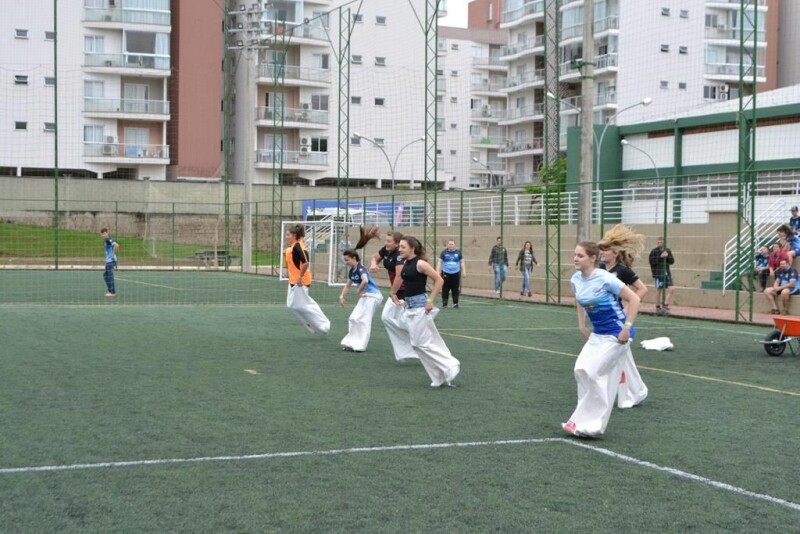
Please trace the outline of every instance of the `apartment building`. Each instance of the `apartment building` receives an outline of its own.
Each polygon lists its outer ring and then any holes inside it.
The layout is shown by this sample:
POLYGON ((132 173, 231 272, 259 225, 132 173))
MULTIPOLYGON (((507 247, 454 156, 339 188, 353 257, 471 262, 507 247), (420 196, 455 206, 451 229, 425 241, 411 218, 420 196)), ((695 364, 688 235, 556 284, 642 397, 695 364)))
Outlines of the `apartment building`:
MULTIPOLYGON (((594 10, 595 47, 594 74, 594 123, 604 124, 613 119, 619 122, 638 122, 650 116, 668 115, 684 108, 738 98, 739 30, 740 12, 738 0, 693 1, 687 0, 657 3, 628 0, 596 0, 594 10), (646 98, 653 99, 649 106, 633 106, 646 98)), ((509 147, 501 155, 511 176, 527 176, 535 173, 542 160, 545 101, 544 76, 545 59, 544 31, 546 2, 542 0, 505 0, 500 27, 509 31, 509 41, 501 59, 508 65, 508 82, 502 90, 508 97, 506 117, 500 124, 508 128, 509 147)), ((578 124, 581 87, 580 60, 583 56, 583 0, 564 0, 561 9, 560 73, 562 108, 562 131, 578 124)), ((775 67, 777 55, 769 51, 777 45, 778 1, 758 0, 754 4, 759 13, 757 50, 750 56, 755 58, 759 91, 776 87, 775 67)), ((745 84, 745 92, 753 92, 752 84, 745 84)))
POLYGON ((58 76, 56 80, 53 64, 54 27, 52 2, 48 0, 31 0, 12 10, 7 10, 0 28, 3 34, 0 58, 6 77, 1 117, 5 125, 0 146, 0 167, 6 175, 42 175, 52 169, 55 161, 54 139, 56 127, 54 91, 58 82, 59 167, 71 175, 104 178, 130 178, 164 180, 170 159, 170 148, 166 139, 171 107, 167 98, 171 66, 170 44, 171 16, 169 0, 70 0, 58 3, 58 76))

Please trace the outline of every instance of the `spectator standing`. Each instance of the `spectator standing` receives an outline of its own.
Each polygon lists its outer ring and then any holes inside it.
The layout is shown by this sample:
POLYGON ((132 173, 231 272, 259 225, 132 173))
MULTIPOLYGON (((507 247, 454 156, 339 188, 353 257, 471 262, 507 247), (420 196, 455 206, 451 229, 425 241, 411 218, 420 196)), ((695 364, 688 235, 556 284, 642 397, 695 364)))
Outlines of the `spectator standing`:
POLYGON ((788 315, 789 313, 788 309, 790 296, 800 293, 800 287, 798 287, 798 273, 789 263, 785 258, 780 260, 780 267, 775 273, 775 280, 773 286, 767 289, 764 293, 771 306, 770 313, 788 315), (782 312, 775 299, 779 295, 783 310, 782 312))
POLYGON ((466 276, 463 255, 457 248, 454 240, 448 240, 446 249, 440 253, 437 269, 444 281, 442 293, 442 306, 447 307, 450 293, 452 292, 453 308, 459 308, 460 282, 462 276, 466 276))
POLYGON ((763 246, 759 248, 754 260, 754 274, 758 280, 761 292, 765 291, 770 270, 769 264, 770 254, 766 246, 763 246))
POLYGON ((503 240, 501 236, 497 236, 496 243, 491 250, 488 263, 494 274, 494 280, 495 294, 501 295, 502 285, 507 277, 508 267, 509 266, 507 249, 503 245, 503 240))
POLYGON ((674 264, 674 258, 670 249, 665 247, 663 237, 659 237, 657 241, 657 247, 651 250, 649 257, 649 263, 657 292, 656 295, 657 300, 656 311, 656 315, 668 315, 671 313, 670 306, 674 291, 673 281, 671 275, 670 266, 674 264), (663 302, 662 295, 665 295, 663 302), (663 294, 661 290, 665 290, 663 294))
POLYGON ((791 216, 789 220, 789 225, 791 229, 794 234, 800 236, 800 216, 798 213, 798 206, 793 206, 791 209, 791 216))
POLYGON ((104 279, 107 289, 104 297, 115 297, 116 295, 114 275, 114 271, 117 265, 117 255, 119 248, 118 243, 111 239, 108 232, 108 228, 101 228, 100 234, 104 241, 105 259, 105 264, 104 279))
POLYGON ((524 296, 527 292, 527 297, 532 297, 530 278, 533 266, 538 264, 532 249, 532 243, 529 241, 525 241, 523 247, 520 251, 515 264, 522 275, 522 286, 520 294, 524 296))

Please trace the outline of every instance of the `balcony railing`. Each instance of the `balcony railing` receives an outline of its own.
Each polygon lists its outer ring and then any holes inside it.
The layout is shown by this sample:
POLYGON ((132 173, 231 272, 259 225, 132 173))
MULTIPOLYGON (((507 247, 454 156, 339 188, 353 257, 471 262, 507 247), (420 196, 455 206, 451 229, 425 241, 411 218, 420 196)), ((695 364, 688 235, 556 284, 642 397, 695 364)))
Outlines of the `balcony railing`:
POLYGON ((531 118, 535 116, 543 116, 544 112, 544 103, 539 103, 529 106, 525 106, 517 108, 509 108, 507 111, 507 116, 506 120, 511 120, 527 118, 531 118))
POLYGON ((498 109, 492 108, 486 107, 488 108, 475 109, 471 110, 471 118, 479 118, 501 120, 505 119, 507 114, 505 109, 498 109))
POLYGON ((500 59, 500 56, 491 56, 487 57, 486 56, 482 57, 472 57, 472 66, 492 66, 505 67, 506 63, 500 59))
POLYGON ((170 56, 151 54, 132 54, 128 53, 118 54, 113 54, 85 53, 85 66, 91 67, 126 68, 164 70, 168 71, 170 68, 170 56))
MULTIPOLYGON (((720 4, 731 3, 740 4, 740 0, 707 0, 706 3, 709 4, 720 4)), ((762 6, 767 6, 769 0, 752 0, 753 3, 762 6)))
POLYGON ((85 22, 107 22, 137 24, 168 26, 171 24, 171 13, 163 11, 121 8, 103 8, 85 7, 85 22))
MULTIPOLYGON (((728 28, 724 26, 719 26, 715 27, 705 27, 705 39, 732 40, 739 42, 741 34, 741 30, 738 28, 728 28)), ((760 30, 756 32, 757 34, 757 41, 761 44, 766 44, 766 31, 760 30)), ((745 33, 745 38, 750 39, 753 30, 747 30, 745 33)), ((746 47, 749 43, 745 43, 746 47)))
POLYGON ((476 173, 486 173, 490 172, 495 173, 502 173, 506 171, 506 162, 492 161, 484 164, 482 163, 471 162, 470 170, 476 173))
POLYGON ((544 81, 545 73, 544 69, 536 69, 536 70, 513 76, 509 76, 504 87, 507 89, 511 89, 523 85, 544 81))
POLYGON ((544 139, 540 137, 532 138, 518 140, 509 140, 506 146, 499 151, 505 153, 516 152, 520 152, 530 150, 542 149, 544 144, 544 139))
MULTIPOLYGON (((598 70, 611 67, 616 67, 618 60, 618 53, 610 53, 595 57, 595 70, 598 70)), ((564 75, 575 73, 579 73, 579 70, 573 65, 572 61, 568 61, 561 64, 561 73, 564 75)))
POLYGON ((503 12, 501 16, 501 23, 506 23, 515 21, 529 15, 544 13, 544 0, 534 0, 525 4, 520 8, 509 11, 503 12))
POLYGON ((530 173, 521 173, 513 174, 507 177, 505 181, 508 186, 520 185, 536 183, 539 181, 539 175, 535 172, 530 173))
POLYGON ((478 83, 472 83, 471 86, 472 91, 483 92, 499 92, 508 85, 505 80, 485 80, 478 83))
POLYGON ((130 99, 116 99, 104 98, 84 97, 84 112, 103 113, 119 113, 142 114, 167 115, 170 113, 169 101, 130 99))
MULTIPOLYGON (((711 75, 728 76, 739 76, 739 63, 707 63, 705 66, 705 74, 711 75)), ((765 77, 765 66, 761 65, 757 65, 757 77, 765 77)), ((746 71, 752 73, 752 65, 749 64, 744 66, 746 71)))
POLYGON ((273 35, 277 37, 283 36, 288 40, 295 38, 301 38, 319 40, 327 40, 328 36, 324 27, 318 24, 306 25, 301 21, 280 21, 276 23, 273 15, 269 11, 262 19, 246 23, 246 29, 250 31, 267 35, 273 35))
POLYGON ((91 157, 122 158, 144 158, 169 160, 169 145, 161 145, 106 143, 92 143, 84 142, 84 157, 91 157))
POLYGON ((319 124, 329 124, 329 112, 320 110, 290 108, 256 107, 256 121, 281 122, 303 122, 319 124))
POLYGON ((503 48, 503 55, 508 56, 518 54, 528 50, 530 50, 544 46, 544 35, 538 35, 531 39, 527 39, 507 46, 503 48))
MULTIPOLYGON (((610 29, 619 29, 619 23, 618 16, 610 16, 603 19, 594 20, 594 30, 595 34, 601 33, 610 29)), ((583 23, 566 27, 562 29, 561 39, 564 40, 583 36, 583 23)))
POLYGON ((506 138, 501 135, 470 135, 470 143, 473 145, 504 145, 506 142, 506 138))
POLYGON ((295 165, 308 165, 327 166, 328 160, 328 154, 325 152, 299 151, 276 151, 263 149, 256 151, 256 164, 295 165))
POLYGON ((297 80, 321 83, 330 83, 330 70, 326 69, 305 67, 270 62, 268 63, 259 63, 257 70, 257 77, 272 80, 276 80, 280 79, 287 80, 297 80))

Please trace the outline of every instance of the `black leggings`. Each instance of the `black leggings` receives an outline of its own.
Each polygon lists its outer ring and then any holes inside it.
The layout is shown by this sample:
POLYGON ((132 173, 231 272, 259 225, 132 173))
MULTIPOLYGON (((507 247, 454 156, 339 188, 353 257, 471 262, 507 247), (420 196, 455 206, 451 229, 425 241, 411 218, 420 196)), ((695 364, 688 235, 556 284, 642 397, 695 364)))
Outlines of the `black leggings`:
POLYGON ((458 305, 460 290, 460 280, 461 274, 459 272, 454 274, 442 273, 444 282, 442 292, 442 300, 443 304, 447 304, 451 290, 452 292, 453 303, 458 305))

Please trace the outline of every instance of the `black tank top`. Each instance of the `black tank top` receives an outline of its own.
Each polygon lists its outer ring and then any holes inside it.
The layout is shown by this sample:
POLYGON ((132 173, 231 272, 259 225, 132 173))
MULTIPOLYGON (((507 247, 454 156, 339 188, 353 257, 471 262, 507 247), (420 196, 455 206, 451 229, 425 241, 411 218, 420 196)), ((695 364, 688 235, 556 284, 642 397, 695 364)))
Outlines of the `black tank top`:
POLYGON ((401 272, 401 276, 404 282, 405 296, 410 297, 425 293, 425 288, 428 276, 417 271, 418 256, 412 259, 406 261, 401 272))

